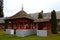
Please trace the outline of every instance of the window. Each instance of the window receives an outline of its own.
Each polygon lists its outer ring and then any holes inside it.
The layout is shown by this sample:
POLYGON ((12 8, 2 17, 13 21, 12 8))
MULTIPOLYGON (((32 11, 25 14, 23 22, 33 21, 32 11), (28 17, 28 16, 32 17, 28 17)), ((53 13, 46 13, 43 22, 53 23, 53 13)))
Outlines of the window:
POLYGON ((24 26, 27 30, 29 26, 28 25, 28 24, 25 24, 24 26))
POLYGON ((16 29, 16 25, 17 24, 13 23, 13 28, 16 29))
POLYGON ((8 25, 8 28, 10 28, 10 25, 8 25))
POLYGON ((20 28, 22 26, 22 22, 19 22, 18 26, 19 25, 20 28))
POLYGON ((16 25, 14 22, 13 26, 15 27, 16 25))
POLYGON ((11 23, 10 20, 9 23, 11 23))

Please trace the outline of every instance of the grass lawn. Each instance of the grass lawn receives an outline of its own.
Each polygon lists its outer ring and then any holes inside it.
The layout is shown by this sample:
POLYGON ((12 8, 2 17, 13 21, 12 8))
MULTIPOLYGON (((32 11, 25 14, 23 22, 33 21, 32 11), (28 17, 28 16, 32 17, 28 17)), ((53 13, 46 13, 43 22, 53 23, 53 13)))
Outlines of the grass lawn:
POLYGON ((2 30, 0 30, 0 40, 60 40, 60 34, 52 34, 46 37, 41 37, 34 35, 32 35, 24 37, 18 37, 13 35, 9 35, 5 34, 6 33, 2 30))

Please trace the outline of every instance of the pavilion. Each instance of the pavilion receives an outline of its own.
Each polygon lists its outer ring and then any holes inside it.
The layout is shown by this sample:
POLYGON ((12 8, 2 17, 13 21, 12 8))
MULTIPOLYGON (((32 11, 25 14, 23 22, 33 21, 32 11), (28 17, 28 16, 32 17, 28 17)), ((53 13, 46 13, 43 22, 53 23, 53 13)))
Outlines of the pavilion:
POLYGON ((6 24, 6 33, 9 34, 10 34, 23 37, 29 35, 33 34, 37 34, 37 36, 39 33, 39 36, 41 32, 41 36, 46 36, 50 33, 49 32, 48 30, 52 29, 50 27, 50 19, 44 19, 42 18, 36 19, 32 17, 30 16, 32 15, 27 14, 23 9, 22 7, 22 10, 18 12, 14 15, 10 17, 6 18, 5 22, 6 24), (38 33, 37 32, 37 30, 43 30, 38 33))

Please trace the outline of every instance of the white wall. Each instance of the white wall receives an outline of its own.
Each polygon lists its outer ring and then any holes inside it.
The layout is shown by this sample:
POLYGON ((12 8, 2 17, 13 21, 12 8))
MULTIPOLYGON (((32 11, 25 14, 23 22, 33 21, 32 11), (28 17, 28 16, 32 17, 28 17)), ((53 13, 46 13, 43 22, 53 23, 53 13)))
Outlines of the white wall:
POLYGON ((6 29, 6 34, 12 34, 13 35, 14 34, 14 30, 12 29, 6 29))
POLYGON ((16 36, 18 36, 22 37, 27 36, 32 34, 36 34, 36 30, 16 30, 16 36))
POLYGON ((47 36, 47 30, 37 30, 37 36, 47 36))

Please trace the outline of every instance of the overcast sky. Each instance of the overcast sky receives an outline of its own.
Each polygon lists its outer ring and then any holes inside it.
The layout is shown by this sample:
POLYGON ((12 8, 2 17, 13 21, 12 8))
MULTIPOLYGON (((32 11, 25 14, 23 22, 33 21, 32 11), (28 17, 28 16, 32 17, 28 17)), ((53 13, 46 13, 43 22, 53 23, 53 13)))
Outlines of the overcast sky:
POLYGON ((15 14, 19 11, 21 10, 22 5, 23 3, 24 11, 26 11, 27 13, 31 13, 40 12, 42 10, 45 12, 51 12, 53 9, 57 11, 60 11, 60 0, 4 0, 4 12, 5 18, 7 15, 7 17, 11 16, 15 14))

